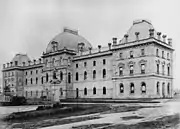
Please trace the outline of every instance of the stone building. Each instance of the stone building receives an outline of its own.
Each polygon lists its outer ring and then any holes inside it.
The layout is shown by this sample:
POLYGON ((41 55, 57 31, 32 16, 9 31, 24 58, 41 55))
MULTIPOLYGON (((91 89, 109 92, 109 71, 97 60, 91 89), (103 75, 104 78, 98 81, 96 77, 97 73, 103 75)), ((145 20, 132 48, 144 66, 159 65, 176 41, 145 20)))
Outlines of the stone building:
POLYGON ((38 60, 32 60, 26 55, 20 54, 16 54, 10 63, 4 64, 2 72, 3 72, 3 87, 8 86, 12 94, 17 95, 24 96, 28 98, 40 98, 41 96, 58 101, 59 99, 74 98, 111 98, 115 99, 128 98, 155 98, 172 97, 173 81, 173 56, 172 39, 170 38, 166 39, 166 35, 161 35, 161 32, 157 32, 149 21, 145 20, 136 20, 124 36, 120 39, 116 38, 112 38, 112 43, 107 43, 107 46, 103 47, 99 45, 95 48, 84 38, 79 35, 78 31, 66 28, 64 28, 63 32, 53 38, 47 46, 46 50, 38 60))

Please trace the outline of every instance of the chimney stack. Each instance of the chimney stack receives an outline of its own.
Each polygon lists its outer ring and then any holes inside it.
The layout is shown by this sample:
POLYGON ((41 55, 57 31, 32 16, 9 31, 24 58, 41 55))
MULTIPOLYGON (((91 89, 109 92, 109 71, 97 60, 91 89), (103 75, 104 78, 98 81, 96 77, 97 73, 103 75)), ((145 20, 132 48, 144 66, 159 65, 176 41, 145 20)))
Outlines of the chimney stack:
POLYGON ((161 40, 161 32, 157 32, 158 38, 158 40, 161 40))
POLYGON ((11 65, 10 65, 12 68, 13 62, 10 62, 11 65))
POLYGON ((162 36, 163 38, 163 42, 167 43, 166 42, 166 37, 168 36, 164 35, 162 36))
POLYGON ((91 54, 92 47, 89 47, 89 54, 91 54))
POLYGON ((172 38, 168 38, 167 41, 168 39, 168 43, 171 47, 172 45, 172 38))
POLYGON ((101 52, 101 45, 98 45, 99 52, 101 52))
POLYGON ((149 33, 150 37, 154 37, 154 29, 149 29, 149 33))
POLYGON ((124 35, 125 39, 125 43, 129 42, 128 41, 128 36, 130 35, 126 34, 124 35))
POLYGON ((108 43, 109 50, 111 50, 111 43, 108 43))
POLYGON ((113 43, 113 45, 117 45, 117 38, 115 36, 113 39, 112 37, 113 43))

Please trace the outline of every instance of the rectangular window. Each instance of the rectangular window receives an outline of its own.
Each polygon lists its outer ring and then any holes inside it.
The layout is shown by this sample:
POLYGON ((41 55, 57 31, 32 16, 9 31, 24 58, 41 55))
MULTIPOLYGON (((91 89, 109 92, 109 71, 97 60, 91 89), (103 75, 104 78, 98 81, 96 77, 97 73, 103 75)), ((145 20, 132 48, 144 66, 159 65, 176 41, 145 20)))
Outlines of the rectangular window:
POLYGON ((159 64, 157 64, 157 74, 159 74, 159 64))
POLYGON ((133 66, 132 64, 130 67, 130 74, 133 74, 134 73, 133 66))
POLYGON ((162 58, 164 58, 164 51, 162 51, 162 58))
POLYGON ((84 62, 84 67, 88 66, 87 65, 87 62, 84 62))
POLYGON ((143 64, 141 64, 141 74, 145 74, 145 65, 143 64))
POLYGON ((168 61, 170 58, 169 57, 169 53, 167 53, 167 57, 168 61))
POLYGON ((168 65, 167 69, 168 73, 168 77, 170 74, 170 67, 168 65))
POLYGON ((130 51, 130 58, 133 58, 133 51, 130 51))
POLYGON ((76 68, 78 68, 78 64, 76 64, 76 68))
POLYGON ((27 76, 27 71, 26 74, 27 76))
POLYGON ((123 56, 121 52, 119 55, 120 60, 121 59, 124 57, 121 56, 123 56))
POLYGON ((164 65, 162 65, 162 73, 164 76, 164 65))
POLYGON ((32 72, 31 70, 31 74, 32 76, 32 72))
POLYGON ((141 56, 144 56, 145 54, 145 50, 143 49, 141 49, 141 56))
POLYGON ((122 76, 123 74, 123 68, 121 66, 119 69, 119 75, 122 76))
POLYGON ((103 65, 107 64, 106 63, 106 60, 104 58, 103 60, 103 65))
POLYGON ((93 61, 93 66, 96 66, 96 61, 93 61))
POLYGON ((38 74, 38 70, 36 70, 36 74, 38 74))
POLYGON ((19 65, 18 64, 18 61, 15 61, 15 66, 19 65))

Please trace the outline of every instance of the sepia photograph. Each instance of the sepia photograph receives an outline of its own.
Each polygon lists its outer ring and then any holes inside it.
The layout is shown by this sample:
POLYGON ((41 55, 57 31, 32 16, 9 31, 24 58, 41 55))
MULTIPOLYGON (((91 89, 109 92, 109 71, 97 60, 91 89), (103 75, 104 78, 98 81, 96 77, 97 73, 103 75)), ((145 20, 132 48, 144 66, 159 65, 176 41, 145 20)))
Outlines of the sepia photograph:
POLYGON ((180 70, 180 60, 177 59, 180 54, 180 20, 179 16, 180 8, 179 9, 180 1, 176 0, 0 0, 0 68, 1 72, 0 77, 0 129, 180 129, 180 89, 179 85, 180 81, 178 74, 180 70))

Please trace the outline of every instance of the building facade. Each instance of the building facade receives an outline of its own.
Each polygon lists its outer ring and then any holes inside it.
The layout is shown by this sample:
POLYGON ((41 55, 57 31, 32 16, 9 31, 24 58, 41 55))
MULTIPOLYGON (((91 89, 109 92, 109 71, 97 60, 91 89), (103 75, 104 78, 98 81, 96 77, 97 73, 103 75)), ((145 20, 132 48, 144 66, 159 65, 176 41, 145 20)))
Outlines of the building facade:
POLYGON ((112 43, 108 43, 107 46, 103 47, 99 44, 97 48, 93 48, 91 44, 84 38, 78 34, 78 31, 66 28, 64 28, 63 32, 53 38, 49 43, 46 50, 38 60, 30 60, 27 55, 20 54, 16 54, 10 63, 4 64, 2 72, 3 74, 3 87, 9 87, 11 94, 23 96, 30 98, 40 98, 42 95, 49 99, 53 99, 57 101, 60 99, 73 98, 111 98, 115 99, 128 98, 157 98, 172 97, 173 83, 173 56, 172 39, 170 38, 166 39, 166 35, 161 35, 161 32, 157 32, 149 21, 145 20, 136 20, 124 36, 120 39, 116 38, 112 38, 112 43), (59 81, 57 83, 52 83, 54 79, 59 81))

